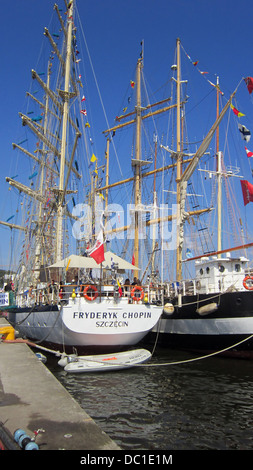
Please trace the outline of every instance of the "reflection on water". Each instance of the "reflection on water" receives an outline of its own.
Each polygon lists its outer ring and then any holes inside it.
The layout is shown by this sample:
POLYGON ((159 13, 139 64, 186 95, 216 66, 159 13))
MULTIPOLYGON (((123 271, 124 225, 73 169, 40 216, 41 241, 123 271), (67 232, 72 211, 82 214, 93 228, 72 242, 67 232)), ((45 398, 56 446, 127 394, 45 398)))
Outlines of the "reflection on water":
POLYGON ((48 366, 58 379, 84 409, 97 423, 122 449, 136 450, 250 450, 253 446, 253 362, 215 357, 178 365, 159 366, 158 364, 187 359, 191 357, 188 353, 158 349, 148 365, 123 371, 74 375, 66 374, 57 364, 56 360, 48 366))

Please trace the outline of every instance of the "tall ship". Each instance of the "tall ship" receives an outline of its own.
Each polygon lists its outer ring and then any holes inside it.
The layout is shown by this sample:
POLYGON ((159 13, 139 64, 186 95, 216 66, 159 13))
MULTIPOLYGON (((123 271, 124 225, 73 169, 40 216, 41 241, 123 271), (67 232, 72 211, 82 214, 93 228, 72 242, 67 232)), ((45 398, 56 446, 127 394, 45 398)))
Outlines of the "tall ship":
POLYGON ((19 114, 26 137, 13 144, 13 148, 19 155, 24 176, 25 160, 29 161, 29 185, 27 185, 27 173, 24 181, 18 181, 18 175, 6 178, 9 188, 17 193, 19 206, 17 211, 22 223, 16 223, 11 215, 6 221, 1 220, 1 226, 19 234, 21 245, 18 267, 12 279, 14 286, 7 285, 1 296, 1 310, 7 312, 9 321, 23 337, 62 350, 92 350, 121 349, 137 344, 157 323, 162 313, 163 305, 163 289, 136 284, 124 286, 124 280, 134 272, 139 272, 137 265, 107 249, 104 226, 105 220, 103 202, 106 196, 102 190, 97 193, 100 168, 92 143, 92 129, 88 113, 82 71, 82 61, 78 39, 82 32, 77 26, 79 18, 75 1, 64 2, 63 8, 54 5, 55 20, 53 24, 54 30, 44 29, 49 52, 46 72, 32 70, 32 88, 27 94, 27 112, 19 114))
POLYGON ((249 215, 253 186, 248 179, 252 177, 250 143, 251 131, 245 126, 246 116, 238 107, 237 94, 242 90, 248 101, 252 91, 253 77, 242 77, 235 91, 225 98, 217 76, 213 83, 186 52, 178 38, 176 47, 177 55, 177 63, 173 67, 176 72, 175 82, 177 91, 177 130, 176 147, 174 151, 168 148, 166 150, 172 153, 176 161, 176 177, 177 221, 174 278, 171 274, 169 282, 165 282, 165 307, 161 321, 152 333, 158 335, 160 344, 206 354, 219 353, 226 356, 251 358, 253 354, 253 278, 252 261, 249 255, 252 247, 252 223, 249 215), (216 115, 213 119, 213 123, 203 140, 196 145, 196 150, 188 155, 185 151, 184 121, 186 113, 181 93, 184 82, 181 76, 181 51, 197 71, 216 92, 216 115), (204 190, 208 191, 208 184, 211 183, 212 189, 208 214, 209 222, 205 222, 200 212, 194 220, 194 213, 201 208, 197 194, 193 200, 193 208, 191 212, 189 199, 193 197, 192 188, 198 172, 197 193, 200 189, 200 173, 204 181, 204 190), (229 135, 228 131, 232 127, 232 140, 237 140, 237 145, 232 152, 228 143, 229 135), (221 136, 220 127, 224 122, 223 145, 224 151, 221 151, 221 136), (237 163, 246 162, 244 169, 246 176, 242 175, 237 163), (242 221, 243 209, 246 216, 246 223, 242 221), (220 111, 220 103, 222 99, 226 102, 220 111), (191 236, 186 230, 190 224, 191 236), (247 226, 247 214, 249 219, 247 226))
MULTIPOLYGON (((252 262, 250 255, 253 245, 249 213, 253 195, 253 186, 248 179, 252 177, 250 142, 251 133, 247 126, 247 117, 242 111, 238 101, 242 95, 250 109, 253 77, 241 77, 236 89, 227 95, 223 92, 218 74, 212 80, 209 73, 200 68, 199 61, 193 61, 177 38, 175 53, 176 60, 171 66, 170 91, 153 104, 147 92, 148 87, 144 74, 144 48, 142 43, 140 58, 137 62, 135 79, 130 84, 136 88, 136 106, 131 108, 131 94, 127 95, 121 112, 116 116, 114 125, 104 132, 113 148, 125 141, 125 130, 135 123, 138 129, 135 142, 138 148, 141 137, 147 136, 147 123, 158 117, 158 124, 153 126, 148 142, 137 157, 133 154, 131 162, 135 177, 120 178, 107 184, 102 188, 119 198, 119 187, 124 195, 134 180, 135 191, 128 190, 128 199, 135 207, 134 217, 138 219, 138 230, 134 237, 122 236, 121 253, 128 251, 133 254, 133 259, 141 269, 140 279, 151 286, 163 286, 165 303, 162 317, 145 340, 171 348, 180 348, 203 353, 217 353, 242 357, 251 357, 253 349, 253 311, 252 306, 253 292, 252 262), (182 59, 192 71, 189 75, 197 77, 198 101, 191 104, 190 83, 182 74, 182 59), (190 132, 198 136, 202 132, 199 138, 191 139, 190 132), (211 125, 206 124, 207 118, 211 114, 211 125), (189 109, 191 114, 195 110, 194 117, 188 117, 189 109), (231 143, 236 143, 235 148, 231 150, 231 143), (209 97, 209 104, 203 104, 209 97), (243 163, 243 174, 240 167, 243 163)), ((107 225, 107 233, 129 233, 129 224, 117 223, 114 227, 107 225)))
POLYGON ((65 2, 64 16, 58 6, 54 7, 58 26, 51 33, 46 27, 44 33, 49 45, 50 58, 44 80, 39 72, 32 70, 33 85, 28 97, 27 113, 20 115, 23 127, 29 132, 29 138, 13 144, 14 150, 31 162, 28 188, 27 181, 18 182, 16 176, 6 178, 11 190, 17 192, 22 224, 10 218, 0 223, 3 228, 22 235, 19 266, 15 273, 14 291, 2 294, 2 310, 7 311, 10 322, 25 336, 41 343, 50 343, 57 347, 101 349, 131 346, 141 341, 206 353, 215 352, 251 358, 253 350, 253 283, 250 252, 253 246, 249 213, 253 195, 253 186, 248 180, 252 173, 251 166, 250 131, 247 127, 247 114, 238 100, 243 95, 246 102, 253 89, 253 78, 242 77, 234 92, 224 93, 217 74, 214 80, 185 50, 179 38, 176 42, 175 57, 164 85, 151 92, 144 71, 144 40, 140 44, 140 53, 134 74, 130 76, 123 102, 115 113, 114 123, 101 131, 105 139, 104 157, 96 154, 82 72, 75 1, 65 2), (183 74, 188 70, 190 81, 183 74), (237 146, 231 151, 230 142, 237 146), (190 85, 196 78, 196 87, 190 85))

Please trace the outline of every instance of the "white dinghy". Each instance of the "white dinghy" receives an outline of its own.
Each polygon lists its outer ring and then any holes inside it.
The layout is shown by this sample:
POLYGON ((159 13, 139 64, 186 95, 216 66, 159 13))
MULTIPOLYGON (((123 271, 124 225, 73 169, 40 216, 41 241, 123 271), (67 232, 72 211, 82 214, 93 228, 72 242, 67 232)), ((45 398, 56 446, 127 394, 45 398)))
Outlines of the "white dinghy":
POLYGON ((137 365, 145 362, 149 360, 152 354, 147 350, 143 349, 135 349, 137 350, 126 351, 124 352, 100 355, 77 356, 73 355, 67 356, 62 356, 58 363, 66 372, 71 373, 94 372, 102 372, 107 371, 118 370, 133 367, 137 365))

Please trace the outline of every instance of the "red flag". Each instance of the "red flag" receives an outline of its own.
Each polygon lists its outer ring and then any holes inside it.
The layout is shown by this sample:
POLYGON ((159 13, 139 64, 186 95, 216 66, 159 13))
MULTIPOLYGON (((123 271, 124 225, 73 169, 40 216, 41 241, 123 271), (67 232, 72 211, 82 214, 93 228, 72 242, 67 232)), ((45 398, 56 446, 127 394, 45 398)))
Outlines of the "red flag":
POLYGON ((246 153, 248 158, 249 157, 253 157, 253 152, 250 151, 245 147, 246 153))
POLYGON ((245 82, 247 86, 249 93, 251 94, 253 90, 253 77, 248 77, 244 79, 245 82))
POLYGON ((240 117, 245 116, 244 114, 239 111, 231 104, 230 106, 236 116, 240 117))
POLYGON ((245 180, 241 180, 242 193, 243 193, 244 206, 246 206, 249 202, 253 202, 253 185, 247 181, 245 180))
POLYGON ((105 257, 104 256, 103 234, 102 230, 101 230, 98 235, 97 240, 94 247, 92 249, 88 251, 88 255, 92 257, 96 262, 98 264, 99 264, 104 261, 105 257))
POLYGON ((132 265, 136 266, 135 265, 135 256, 133 253, 132 260, 132 265))

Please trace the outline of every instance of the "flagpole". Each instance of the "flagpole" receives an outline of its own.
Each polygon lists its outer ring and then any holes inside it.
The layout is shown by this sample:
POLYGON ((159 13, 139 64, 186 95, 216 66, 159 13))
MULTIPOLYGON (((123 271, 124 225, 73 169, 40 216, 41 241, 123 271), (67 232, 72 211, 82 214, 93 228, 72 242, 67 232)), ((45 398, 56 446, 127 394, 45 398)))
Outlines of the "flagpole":
MULTIPOLYGON (((222 248, 221 243, 222 245, 221 236, 221 223, 222 219, 221 214, 222 209, 221 205, 222 201, 222 179, 221 175, 222 167, 222 155, 220 151, 219 150, 219 125, 216 130, 216 162, 217 180, 218 184, 217 193, 217 245, 217 251, 220 252, 222 248)), ((217 75, 217 80, 216 84, 217 92, 216 90, 217 96, 217 102, 216 119, 218 119, 219 115, 219 78, 217 75)), ((218 258, 220 258, 222 254, 218 253, 218 258)))
POLYGON ((100 301, 101 303, 102 291, 102 263, 101 261, 100 268, 100 301))

